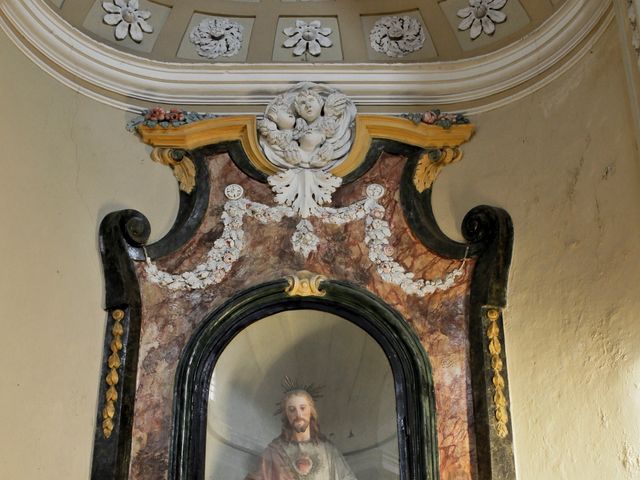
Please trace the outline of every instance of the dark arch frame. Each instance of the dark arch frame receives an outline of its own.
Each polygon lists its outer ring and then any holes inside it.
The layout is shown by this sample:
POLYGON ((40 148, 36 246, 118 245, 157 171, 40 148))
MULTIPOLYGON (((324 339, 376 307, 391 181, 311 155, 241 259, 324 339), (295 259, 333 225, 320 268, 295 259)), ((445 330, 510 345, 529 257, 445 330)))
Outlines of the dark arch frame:
POLYGON ((199 480, 204 478, 207 401, 210 379, 217 360, 230 341, 243 329, 253 323, 272 314, 287 310, 312 309, 329 312, 340 316, 362 328, 379 343, 388 359, 393 373, 395 385, 401 480, 437 480, 439 476, 434 387, 429 360, 418 338, 409 325, 399 313, 380 299, 367 291, 348 282, 331 280, 320 283, 325 296, 291 296, 285 292, 288 282, 282 279, 253 287, 234 297, 208 315, 184 349, 176 374, 174 393, 174 414, 169 478, 173 480, 199 480))

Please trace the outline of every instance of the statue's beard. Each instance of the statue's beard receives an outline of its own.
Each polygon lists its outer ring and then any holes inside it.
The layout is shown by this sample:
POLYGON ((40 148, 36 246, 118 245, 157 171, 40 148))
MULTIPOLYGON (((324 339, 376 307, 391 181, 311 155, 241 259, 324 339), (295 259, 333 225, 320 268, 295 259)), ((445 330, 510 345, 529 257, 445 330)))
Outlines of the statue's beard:
POLYGON ((308 421, 304 419, 299 418, 294 420, 291 426, 292 426, 293 430, 297 432, 297 433, 301 433, 305 432, 308 428, 309 427, 309 423, 308 421))

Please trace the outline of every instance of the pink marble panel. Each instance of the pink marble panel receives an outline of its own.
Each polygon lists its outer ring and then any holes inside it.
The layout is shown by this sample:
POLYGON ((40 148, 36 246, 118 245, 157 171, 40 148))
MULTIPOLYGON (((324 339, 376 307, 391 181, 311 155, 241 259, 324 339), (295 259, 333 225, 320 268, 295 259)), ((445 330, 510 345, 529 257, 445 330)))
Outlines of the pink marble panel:
MULTIPOLYGON (((431 361, 436 393, 437 421, 441 474, 443 480, 476 479, 470 375, 468 364, 468 333, 465 319, 472 262, 468 262, 465 276, 451 289, 422 298, 405 294, 399 287, 382 281, 370 262, 365 244, 363 221, 341 226, 327 225, 311 220, 322 244, 307 260, 293 253, 289 239, 298 221, 289 218, 278 224, 263 225, 250 218, 245 220, 245 250, 223 283, 198 292, 171 291, 146 280, 142 263, 138 267, 143 305, 143 312, 130 477, 135 480, 157 480, 167 478, 172 411, 174 377, 181 351, 200 322, 208 313, 235 293, 256 284, 283 277, 303 269, 322 274, 330 278, 348 280, 368 289, 398 310, 417 333, 431 361)), ((398 189, 404 158, 383 155, 374 167, 356 182, 340 188, 334 195, 333 206, 344 206, 364 197, 364 190, 370 182, 385 185, 386 193, 380 202, 385 206, 392 230, 396 259, 419 278, 431 279, 443 276, 460 263, 439 257, 422 246, 412 234, 402 215, 398 189)), ((204 260, 209 249, 222 230, 220 216, 225 199, 222 190, 230 183, 242 184, 249 199, 271 205, 273 201, 268 186, 249 179, 223 154, 210 158, 208 164, 212 181, 209 209, 202 225, 194 237, 180 251, 157 261, 159 268, 176 273, 188 270, 204 260)))

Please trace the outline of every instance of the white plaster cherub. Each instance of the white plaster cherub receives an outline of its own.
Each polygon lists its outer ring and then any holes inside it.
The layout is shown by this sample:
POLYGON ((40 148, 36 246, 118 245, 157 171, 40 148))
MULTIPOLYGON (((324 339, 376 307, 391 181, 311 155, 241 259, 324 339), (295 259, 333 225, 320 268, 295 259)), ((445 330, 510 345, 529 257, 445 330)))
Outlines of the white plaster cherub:
POLYGON ((325 101, 318 93, 312 90, 303 90, 297 94, 294 100, 294 108, 299 117, 296 121, 294 137, 298 142, 301 150, 305 153, 304 163, 313 168, 324 167, 334 159, 335 148, 332 139, 338 130, 339 117, 343 114, 347 100, 344 95, 337 93, 329 95, 325 101))
POLYGON ((258 128, 260 133, 274 150, 279 152, 287 162, 294 166, 300 163, 299 147, 294 138, 294 128, 296 120, 291 107, 283 98, 278 99, 268 107, 264 118, 258 122, 258 128))
POLYGON ((330 170, 346 157, 351 147, 357 107, 345 95, 327 86, 308 83, 300 83, 273 99, 265 112, 265 116, 258 124, 259 141, 265 156, 278 171, 267 178, 274 192, 276 203, 290 206, 304 218, 319 214, 321 206, 330 202, 332 194, 343 180, 333 175, 330 170))
POLYGON ((350 149, 355 111, 355 107, 344 94, 320 85, 303 83, 275 98, 267 108, 264 118, 258 122, 259 140, 266 157, 277 167, 286 169, 297 168, 316 170, 326 170, 346 155, 350 149))

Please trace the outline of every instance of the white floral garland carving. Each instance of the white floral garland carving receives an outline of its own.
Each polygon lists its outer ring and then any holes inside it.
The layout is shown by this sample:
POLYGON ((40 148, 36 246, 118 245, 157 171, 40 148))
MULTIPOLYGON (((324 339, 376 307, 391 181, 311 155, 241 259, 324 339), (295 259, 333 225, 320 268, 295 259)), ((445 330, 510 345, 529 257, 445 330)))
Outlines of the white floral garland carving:
MULTIPOLYGON (((287 206, 269 206, 243 198, 244 190, 240 185, 232 184, 225 187, 225 194, 228 200, 225 204, 222 219, 224 227, 221 237, 216 240, 207 255, 207 260, 190 271, 179 274, 172 274, 158 269, 154 262, 147 258, 146 272, 150 281, 174 290, 189 290, 202 289, 222 282, 234 264, 240 257, 244 244, 243 220, 245 216, 254 218, 263 224, 280 222, 283 218, 299 216, 294 208, 287 206)), ((325 223, 339 225, 365 219, 365 235, 364 242, 369 250, 369 257, 383 281, 397 285, 407 293, 422 297, 438 290, 444 291, 453 286, 457 278, 464 275, 465 261, 442 278, 435 280, 413 279, 415 275, 408 271, 393 258, 394 250, 390 244, 391 230, 385 218, 385 208, 377 202, 384 194, 384 188, 378 184, 369 184, 366 190, 366 198, 348 206, 339 208, 321 207, 315 216, 325 223)), ((303 218, 298 224, 291 239, 294 251, 306 257, 318 248, 319 240, 313 231, 313 227, 309 219, 303 218)))

